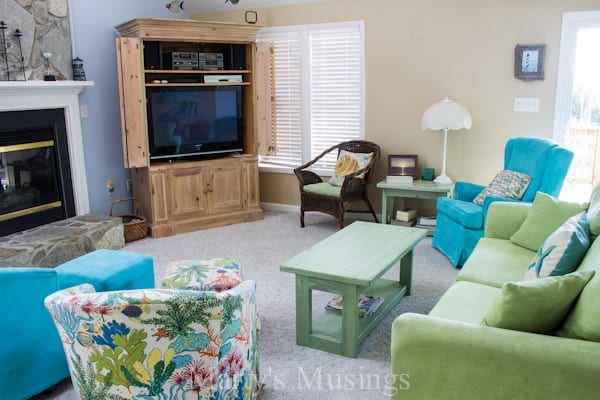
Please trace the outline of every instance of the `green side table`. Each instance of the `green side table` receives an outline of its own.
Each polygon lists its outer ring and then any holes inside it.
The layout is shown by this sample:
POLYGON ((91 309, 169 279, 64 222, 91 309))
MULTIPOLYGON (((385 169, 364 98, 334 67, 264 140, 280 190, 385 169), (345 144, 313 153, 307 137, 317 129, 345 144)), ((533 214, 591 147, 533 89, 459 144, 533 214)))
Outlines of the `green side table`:
POLYGON ((377 188, 382 189, 382 223, 388 223, 388 219, 393 218, 392 213, 392 209, 395 198, 407 198, 437 200, 440 197, 447 197, 451 195, 453 184, 439 184, 431 181, 415 180, 411 183, 391 183, 384 180, 377 183, 377 188))

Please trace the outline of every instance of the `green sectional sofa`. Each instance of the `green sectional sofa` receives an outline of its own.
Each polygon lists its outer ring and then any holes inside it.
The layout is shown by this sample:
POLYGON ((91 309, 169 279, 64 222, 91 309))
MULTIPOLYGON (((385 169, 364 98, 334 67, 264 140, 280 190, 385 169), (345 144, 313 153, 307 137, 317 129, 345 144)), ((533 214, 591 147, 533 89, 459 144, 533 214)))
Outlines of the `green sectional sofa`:
MULTIPOLYGON (((429 315, 407 313, 400 316, 393 322, 391 344, 392 374, 396 381, 390 388, 391 398, 396 400, 425 399, 528 399, 597 399, 600 395, 600 271, 592 277, 568 310, 566 318, 559 321, 559 328, 551 334, 541 334, 491 327, 481 323, 506 282, 523 281, 524 275, 536 252, 516 245, 510 239, 519 229, 531 209, 532 204, 495 202, 489 209, 484 237, 480 241, 460 272, 455 282, 441 298, 429 315)), ((576 270, 600 270, 600 241, 594 240, 576 270)), ((587 214, 591 219, 600 207, 600 201, 594 205, 594 194, 587 214)), ((597 230, 598 217, 590 222, 592 235, 597 230)))

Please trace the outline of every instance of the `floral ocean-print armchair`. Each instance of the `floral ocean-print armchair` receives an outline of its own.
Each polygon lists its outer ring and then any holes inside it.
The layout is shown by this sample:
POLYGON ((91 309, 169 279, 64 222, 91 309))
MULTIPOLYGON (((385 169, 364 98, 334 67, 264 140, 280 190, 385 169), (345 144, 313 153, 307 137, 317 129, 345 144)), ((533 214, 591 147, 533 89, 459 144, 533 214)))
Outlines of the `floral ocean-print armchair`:
POLYGON ((93 286, 85 284, 57 292, 47 297, 45 303, 57 326, 67 357, 73 384, 81 399, 251 399, 256 397, 258 385, 258 354, 256 333, 255 282, 247 280, 231 289, 222 292, 169 289, 153 289, 105 292, 94 292, 93 286))

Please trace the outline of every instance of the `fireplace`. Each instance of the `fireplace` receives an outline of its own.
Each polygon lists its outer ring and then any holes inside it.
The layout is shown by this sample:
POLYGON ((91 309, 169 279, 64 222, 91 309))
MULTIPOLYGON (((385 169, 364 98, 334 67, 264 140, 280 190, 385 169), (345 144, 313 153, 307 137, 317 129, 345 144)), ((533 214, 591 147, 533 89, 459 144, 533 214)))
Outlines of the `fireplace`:
POLYGON ((75 216, 75 210, 64 113, 64 109, 50 109, 4 112, 0 113, 0 236, 20 231, 75 216))
POLYGON ((88 213, 89 207, 79 108, 79 93, 94 82, 61 81, 57 82, 29 81, 14 82, 0 82, 0 236, 71 217, 88 213))

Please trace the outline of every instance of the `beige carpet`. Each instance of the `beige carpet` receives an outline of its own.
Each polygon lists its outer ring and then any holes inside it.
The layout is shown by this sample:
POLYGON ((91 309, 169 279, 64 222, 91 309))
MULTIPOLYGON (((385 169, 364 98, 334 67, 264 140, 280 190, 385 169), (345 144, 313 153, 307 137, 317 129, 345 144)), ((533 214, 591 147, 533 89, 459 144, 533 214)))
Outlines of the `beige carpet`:
MULTIPOLYGON (((266 384, 259 399, 311 399, 387 399, 390 368, 390 335, 391 323, 396 316, 405 312, 427 313, 453 281, 457 273, 444 256, 432 247, 430 237, 423 240, 416 248, 414 261, 413 294, 403 299, 363 342, 356 359, 347 358, 295 345, 295 318, 294 275, 278 271, 280 263, 337 231, 337 223, 333 218, 317 213, 307 213, 305 229, 299 228, 299 215, 294 213, 265 212, 265 220, 200 231, 159 239, 148 238, 127 244, 124 250, 148 254, 154 257, 156 281, 160 281, 167 262, 172 260, 229 256, 239 256, 246 278, 257 281, 257 300, 261 321, 262 332, 259 339, 261 380, 266 384)), ((76 400, 68 379, 42 395, 36 396, 35 400, 57 399, 64 400, 76 400)), ((313 309, 316 314, 333 295, 317 291, 313 299, 313 309)))

